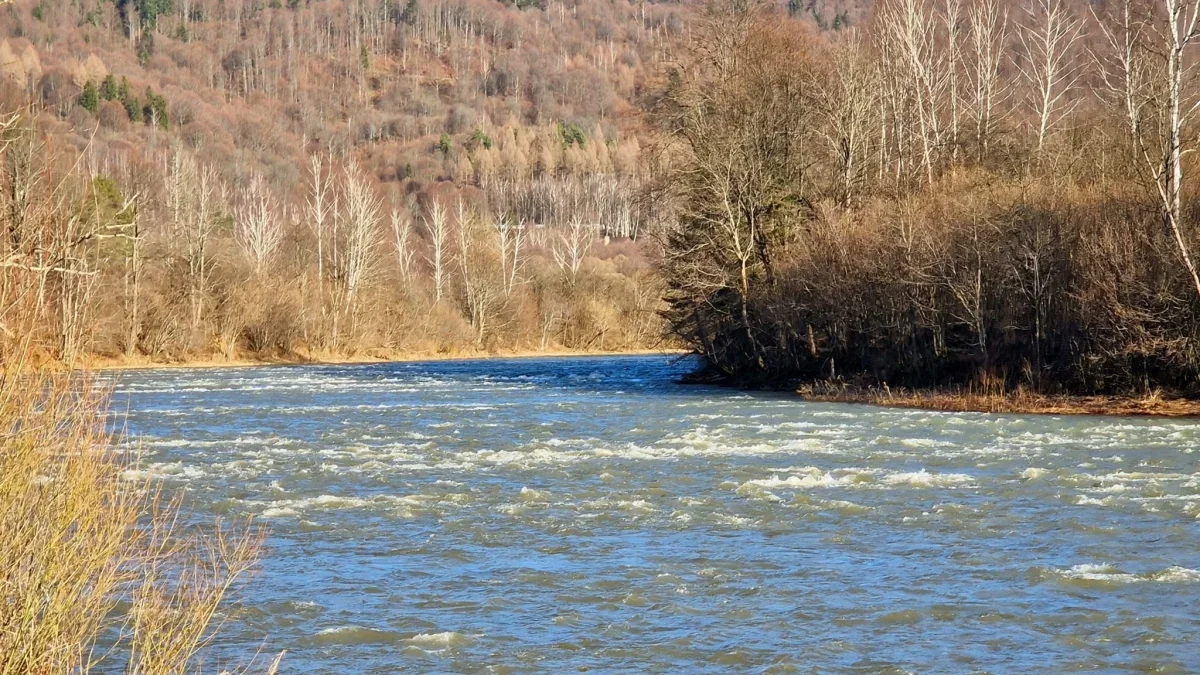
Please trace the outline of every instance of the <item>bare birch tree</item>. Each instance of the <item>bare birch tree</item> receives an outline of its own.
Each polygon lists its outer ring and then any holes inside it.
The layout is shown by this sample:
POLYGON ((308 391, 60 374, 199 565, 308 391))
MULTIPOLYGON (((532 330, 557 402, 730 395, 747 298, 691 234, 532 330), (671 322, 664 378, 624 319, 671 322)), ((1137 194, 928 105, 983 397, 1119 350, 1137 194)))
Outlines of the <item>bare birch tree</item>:
POLYGON ((1192 125, 1200 108, 1200 96, 1192 70, 1195 65, 1185 59, 1200 36, 1200 0, 1161 0, 1161 14, 1150 8, 1138 19, 1126 19, 1117 60, 1125 59, 1125 111, 1147 174, 1152 180, 1159 198, 1162 218, 1173 239, 1198 296, 1200 296, 1200 277, 1191 254, 1192 234, 1184 223, 1185 211, 1183 197, 1185 170, 1184 156, 1196 149, 1196 134, 1192 125), (1152 125, 1142 122, 1143 111, 1147 105, 1156 107, 1147 113, 1152 125), (1141 95, 1144 75, 1149 96, 1141 95))
POLYGON ((255 176, 243 193, 240 204, 235 213, 236 223, 235 238, 244 256, 250 262, 255 279, 261 280, 275 255, 283 239, 283 230, 279 204, 259 176, 255 176))
POLYGON ((307 215, 310 225, 313 229, 316 241, 317 283, 317 294, 321 318, 321 339, 324 339, 325 321, 327 311, 325 285, 326 267, 325 260, 327 253, 326 249, 327 229, 331 215, 332 179, 330 173, 325 171, 320 156, 314 153, 310 159, 309 193, 307 204, 307 215))
POLYGON ((138 195, 134 194, 126 198, 116 213, 116 221, 95 236, 99 239, 110 239, 119 242, 122 255, 122 299, 125 315, 124 338, 124 352, 127 357, 133 355, 138 345, 141 323, 140 310, 142 273, 144 264, 144 257, 142 252, 145 236, 138 207, 138 195))
POLYGON ((124 208, 130 212, 131 218, 128 226, 119 234, 129 242, 129 254, 126 259, 124 279, 126 311, 126 336, 124 348, 126 356, 132 356, 137 347, 141 330, 140 302, 141 298, 141 287, 144 258, 142 248, 145 235, 138 210, 135 196, 128 199, 124 208))
POLYGON ((1029 87, 1028 102, 1035 119, 1037 152, 1041 152, 1048 137, 1062 121, 1079 103, 1069 98, 1080 77, 1080 70, 1075 59, 1074 48, 1082 35, 1082 22, 1073 16, 1061 0, 1033 0, 1026 8, 1026 20, 1017 24, 1017 35, 1023 51, 1023 59, 1017 61, 1017 69, 1029 87))
POLYGON ((878 69, 866 50, 857 32, 852 31, 833 48, 834 65, 827 81, 818 83, 817 98, 825 122, 822 133, 829 145, 837 163, 836 200, 846 207, 860 190, 865 179, 872 132, 878 123, 880 88, 880 77, 878 69))
POLYGON ((1125 124, 1131 143, 1135 146, 1140 143, 1144 117, 1151 108, 1153 99, 1151 63, 1147 51, 1151 16, 1146 15, 1134 6, 1134 0, 1121 0, 1120 4, 1103 15, 1092 8, 1092 15, 1104 38, 1102 49, 1092 49, 1091 53, 1099 74, 1099 84, 1096 93, 1103 101, 1119 110, 1125 124))
POLYGON ((373 270, 379 241, 378 233, 382 205, 367 177, 356 163, 352 162, 346 167, 343 186, 342 237, 339 248, 338 266, 342 282, 340 312, 350 320, 351 336, 357 331, 358 303, 362 286, 373 270))
POLYGON ((505 295, 510 296, 517 284, 525 261, 522 252, 525 235, 525 227, 523 221, 507 215, 502 215, 494 219, 494 227, 496 232, 498 249, 501 263, 501 273, 505 295))
POLYGON ((191 309, 191 328, 194 336, 200 330, 203 318, 205 298, 207 294, 211 263, 208 250, 216 225, 219 182, 215 173, 209 167, 201 167, 193 157, 181 148, 176 148, 172 156, 168 179, 168 201, 173 225, 178 239, 183 242, 183 255, 188 267, 189 288, 188 292, 191 309))
POLYGON ((435 201, 430 205, 428 214, 424 221, 430 237, 430 253, 427 260, 432 269, 435 293, 435 303, 441 300, 447 280, 447 264, 449 237, 449 225, 445 207, 439 202, 435 201))
MULTIPOLYGON (((896 59, 888 71, 894 79, 890 84, 896 100, 894 114, 901 118, 908 117, 907 110, 915 120, 915 129, 897 128, 898 143, 902 144, 905 136, 917 136, 921 160, 926 183, 932 183, 943 145, 945 104, 949 78, 947 52, 938 46, 938 22, 922 0, 893 0, 881 9, 882 40, 889 55, 896 59)), ((901 144, 898 148, 900 155, 905 153, 901 144)))
POLYGON ((968 69, 970 81, 969 106, 973 119, 977 157, 980 161, 986 157, 994 126, 997 121, 996 108, 1007 96, 1009 88, 1001 78, 1001 67, 1003 63, 1009 33, 1008 14, 1006 9, 1001 9, 997 0, 976 0, 967 10, 970 38, 970 55, 972 60, 968 69))
POLYGON ((395 208, 391 211, 390 222, 390 230, 392 237, 393 252, 399 281, 405 287, 411 278, 413 261, 415 253, 412 247, 411 238, 412 231, 411 220, 407 212, 395 208))
POLYGON ((568 283, 572 288, 576 285, 581 267, 593 240, 592 229, 579 218, 574 218, 569 225, 561 230, 553 243, 552 254, 557 265, 566 277, 568 283))
POLYGON ((484 248, 484 238, 478 233, 480 220, 460 198, 457 203, 456 210, 455 228, 458 236, 458 259, 463 287, 463 298, 468 319, 476 331, 476 342, 482 343, 486 334, 489 312, 496 293, 492 278, 487 267, 489 255, 484 248))
POLYGON ((944 29, 944 37, 946 92, 949 120, 948 142, 953 158, 957 162, 960 143, 960 121, 961 113, 960 74, 963 52, 962 19, 962 0, 944 0, 941 16, 944 29))

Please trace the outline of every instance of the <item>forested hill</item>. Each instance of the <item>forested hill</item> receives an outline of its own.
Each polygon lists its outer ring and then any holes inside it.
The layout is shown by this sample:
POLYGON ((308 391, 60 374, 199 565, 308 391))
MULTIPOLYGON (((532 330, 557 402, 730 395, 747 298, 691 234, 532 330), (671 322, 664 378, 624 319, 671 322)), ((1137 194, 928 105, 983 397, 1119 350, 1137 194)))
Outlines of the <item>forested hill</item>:
POLYGON ((10 104, 28 92, 61 120, 61 130, 74 132, 76 146, 88 139, 100 160, 177 138, 232 179, 259 171, 279 189, 298 188, 309 152, 352 153, 382 181, 402 183, 410 191, 443 179, 466 185, 504 176, 612 173, 634 175, 643 128, 635 107, 667 45, 683 31, 690 13, 686 6, 628 2, 506 3, 489 0, 433 0, 345 2, 317 0, 226 1, 222 0, 39 0, 0 7, 4 75, 10 104))
MULTIPOLYGON (((617 0, 21 0, 0 5, 0 113, 23 112, 7 124, 5 207, 12 216, 1 254, 11 270, 37 271, 25 282, 37 290, 35 340, 57 359, 86 352, 176 359, 211 353, 318 351, 649 346, 659 339, 655 251, 639 242, 669 219, 645 193, 647 148, 655 133, 645 113, 675 48, 685 41, 706 3, 617 0)), ((863 19, 860 9, 837 1, 776 2, 778 12, 835 32, 863 19)))
POLYGON ((500 2, 492 0, 262 0, 21 0, 0 5, 0 121, 3 125, 4 284, 0 326, 9 332, 20 315, 49 358, 72 360, 87 353, 174 360, 214 354, 382 351, 647 347, 658 343, 658 290, 646 247, 622 239, 638 238, 654 215, 638 204, 641 153, 649 129, 637 107, 672 43, 683 37, 695 6, 646 2, 500 2))
MULTIPOLYGON (((494 178, 539 175, 635 174, 647 128, 639 109, 648 87, 662 75, 661 63, 704 5, 703 1, 596 0, 37 0, 22 0, 0 6, 0 68, 4 100, 10 107, 29 96, 60 118, 59 131, 74 133, 73 145, 91 142, 93 156, 102 160, 177 138, 235 179, 257 170, 280 189, 297 189, 309 151, 353 152, 381 180, 417 190, 439 180, 478 184, 494 178)), ((789 11, 815 24, 841 29, 862 18, 853 3, 790 0, 789 11)))

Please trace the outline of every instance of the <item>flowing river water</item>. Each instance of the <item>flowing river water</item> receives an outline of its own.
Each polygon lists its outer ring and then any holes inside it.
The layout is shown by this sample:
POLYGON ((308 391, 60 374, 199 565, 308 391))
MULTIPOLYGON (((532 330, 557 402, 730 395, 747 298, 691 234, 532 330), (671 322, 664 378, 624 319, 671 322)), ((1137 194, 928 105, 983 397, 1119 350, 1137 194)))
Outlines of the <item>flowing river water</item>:
POLYGON ((1200 672, 1200 423, 1184 420, 960 414, 804 402, 784 394, 756 394, 674 383, 693 364, 653 356, 127 372, 115 375, 115 408, 128 410, 127 441, 143 448, 145 470, 161 477, 203 514, 252 515, 270 526, 267 556, 218 644, 218 655, 287 651, 284 673, 727 673, 1200 672))

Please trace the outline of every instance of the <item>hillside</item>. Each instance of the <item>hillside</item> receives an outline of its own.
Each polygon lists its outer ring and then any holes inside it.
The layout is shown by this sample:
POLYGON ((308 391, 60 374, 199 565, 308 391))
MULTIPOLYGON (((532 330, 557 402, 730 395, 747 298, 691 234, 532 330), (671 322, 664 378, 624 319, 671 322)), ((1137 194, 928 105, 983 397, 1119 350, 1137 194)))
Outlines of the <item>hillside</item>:
MULTIPOLYGON (((0 106, 7 111, 25 110, 27 176, 15 170, 4 178, 10 187, 34 178, 79 173, 72 199, 106 203, 107 223, 97 216, 60 256, 96 275, 74 317, 48 317, 43 332, 50 352, 181 358, 188 354, 346 350, 404 345, 423 350, 548 347, 645 347, 658 341, 653 249, 613 240, 638 239, 659 220, 654 203, 639 199, 649 128, 639 107, 696 9, 685 3, 465 1, 287 2, 45 0, 6 4, 0 17, 0 106), (350 174, 370 189, 359 215, 370 235, 351 251, 343 179, 350 174), (443 210, 439 233, 431 219, 435 204, 443 210), (266 304, 254 301, 263 289, 277 289, 266 304), (268 217, 249 222, 256 203, 268 217), (319 176, 311 175, 313 156, 321 158, 319 176), (448 218, 461 198, 461 218, 448 218)), ((7 244, 10 257, 35 256, 29 242, 14 235, 7 244)))

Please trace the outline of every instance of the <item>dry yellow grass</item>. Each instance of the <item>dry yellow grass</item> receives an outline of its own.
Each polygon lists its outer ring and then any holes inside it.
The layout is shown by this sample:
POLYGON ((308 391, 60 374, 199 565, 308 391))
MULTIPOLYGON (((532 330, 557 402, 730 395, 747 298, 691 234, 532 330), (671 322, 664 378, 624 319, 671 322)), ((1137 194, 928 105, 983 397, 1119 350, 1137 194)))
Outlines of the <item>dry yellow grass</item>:
POLYGON ((29 372, 16 368, 0 373, 0 575, 0 675, 86 673, 102 665, 120 664, 125 672, 152 675, 194 672, 202 665, 201 652, 219 626, 218 612, 234 587, 254 565, 261 551, 262 533, 248 525, 234 527, 220 524, 203 530, 185 523, 176 501, 164 500, 155 484, 135 471, 137 459, 122 452, 113 442, 105 421, 106 397, 86 374, 29 372))

